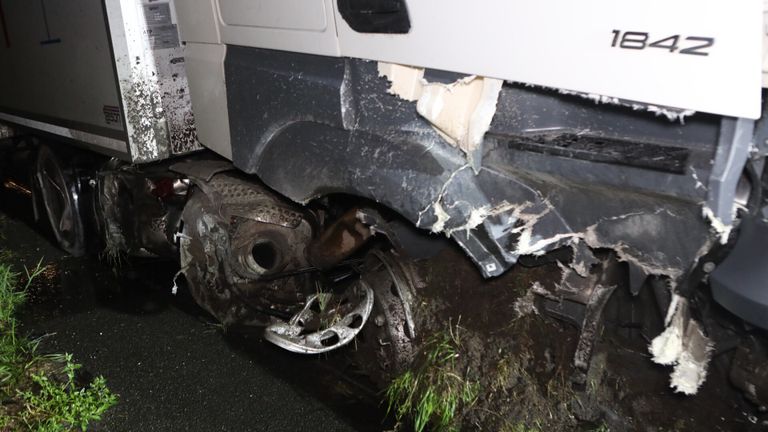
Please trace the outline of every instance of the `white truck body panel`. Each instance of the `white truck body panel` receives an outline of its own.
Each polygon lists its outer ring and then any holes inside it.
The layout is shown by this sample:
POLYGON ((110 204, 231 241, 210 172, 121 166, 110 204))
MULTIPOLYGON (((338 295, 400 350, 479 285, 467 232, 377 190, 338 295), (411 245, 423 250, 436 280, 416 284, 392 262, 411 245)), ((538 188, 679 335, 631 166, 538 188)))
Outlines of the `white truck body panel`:
POLYGON ((472 4, 458 0, 444 0, 437 4, 419 0, 408 2, 412 28, 408 35, 376 35, 356 33, 337 15, 338 32, 342 55, 466 73, 676 108, 754 119, 760 116, 763 8, 761 0, 730 1, 722 0, 663 1, 567 0, 520 1, 496 0, 472 4), (674 35, 680 35, 680 48, 672 52, 664 48, 624 49, 612 46, 614 30, 645 33, 649 35, 646 45, 674 35), (689 37, 713 38, 714 43, 705 56, 681 54, 681 50, 690 45, 682 39, 689 37))
POLYGON ((86 143, 96 150, 135 162, 149 162, 198 148, 182 50, 179 40, 173 4, 167 0, 147 2, 140 0, 107 0, 103 3, 80 0, 45 0, 38 2, 19 0, 4 0, 1 5, 5 19, 1 22, 0 63, 0 119, 86 143))
POLYGON ((42 3, 19 0, 4 0, 1 6, 5 17, 0 42, 0 118, 68 137, 84 134, 87 142, 97 145, 96 137, 103 137, 110 140, 110 150, 127 155, 123 123, 110 113, 119 111, 120 101, 111 60, 109 37, 102 6, 87 7, 85 2, 75 5, 64 1, 42 3))
POLYGON ((189 43, 186 48, 186 67, 189 80, 197 84, 194 89, 195 94, 192 100, 199 140, 209 149, 231 160, 232 156, 227 99, 223 64, 226 51, 226 45, 189 43))
POLYGON ((205 0, 199 0, 182 5, 182 29, 188 24, 194 42, 231 44, 332 56, 346 56, 476 75, 588 94, 602 101, 621 101, 756 119, 760 116, 760 91, 762 86, 763 4, 762 0, 691 0, 631 2, 608 0, 546 0, 542 1, 490 0, 480 3, 469 3, 458 0, 435 2, 412 0, 407 2, 412 29, 406 34, 367 34, 353 31, 340 15, 335 0, 273 1, 213 0, 213 16, 221 34, 220 40, 192 29, 198 8, 209 10, 205 0))
POLYGON ((334 0, 216 0, 222 42, 228 44, 252 46, 261 45, 266 48, 332 56, 340 55, 334 15, 334 0))

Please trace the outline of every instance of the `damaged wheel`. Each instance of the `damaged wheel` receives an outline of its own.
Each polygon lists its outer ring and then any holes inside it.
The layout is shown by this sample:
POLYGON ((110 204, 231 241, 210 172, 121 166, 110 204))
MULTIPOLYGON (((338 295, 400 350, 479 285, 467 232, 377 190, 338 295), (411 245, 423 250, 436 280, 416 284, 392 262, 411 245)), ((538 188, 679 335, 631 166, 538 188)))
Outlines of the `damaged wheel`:
POLYGON ((371 316, 371 323, 363 330, 358 347, 362 355, 372 357, 363 360, 362 365, 373 381, 384 386, 395 376, 403 371, 412 361, 415 351, 416 327, 413 308, 415 306, 414 281, 407 270, 406 265, 391 253, 372 250, 366 261, 366 269, 363 279, 367 281, 372 288, 375 300, 371 316))
POLYGON ((266 328, 264 334, 265 339, 289 351, 306 354, 317 354, 331 351, 350 343, 361 330, 369 317, 374 303, 373 292, 365 281, 360 280, 355 282, 341 294, 325 293, 319 293, 310 297, 302 311, 292 317, 290 321, 274 323, 266 328))
POLYGON ((37 156, 35 176, 36 184, 39 190, 47 217, 54 235, 60 247, 68 253, 74 256, 81 256, 85 254, 85 240, 84 227, 79 208, 79 196, 77 180, 76 176, 63 170, 60 160, 54 152, 47 146, 41 146, 37 156))

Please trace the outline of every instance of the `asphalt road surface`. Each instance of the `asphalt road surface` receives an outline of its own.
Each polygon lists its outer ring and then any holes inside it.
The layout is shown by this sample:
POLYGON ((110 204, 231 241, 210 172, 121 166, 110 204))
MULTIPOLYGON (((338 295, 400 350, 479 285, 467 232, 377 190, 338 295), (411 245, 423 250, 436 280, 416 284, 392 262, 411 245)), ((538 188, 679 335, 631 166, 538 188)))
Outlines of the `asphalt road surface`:
POLYGON ((41 257, 47 270, 34 284, 22 316, 25 330, 34 336, 46 335, 41 346, 42 352, 70 352, 88 374, 102 375, 121 400, 94 429, 113 432, 126 431, 377 431, 387 429, 379 395, 366 386, 347 378, 331 357, 305 357, 285 352, 260 339, 259 333, 225 333, 181 291, 177 296, 170 293, 175 264, 150 261, 122 262, 117 272, 101 259, 68 257, 51 245, 43 229, 30 223, 31 211, 23 196, 8 196, 7 191, 0 199, 0 249, 11 250, 15 266, 33 266, 41 257))

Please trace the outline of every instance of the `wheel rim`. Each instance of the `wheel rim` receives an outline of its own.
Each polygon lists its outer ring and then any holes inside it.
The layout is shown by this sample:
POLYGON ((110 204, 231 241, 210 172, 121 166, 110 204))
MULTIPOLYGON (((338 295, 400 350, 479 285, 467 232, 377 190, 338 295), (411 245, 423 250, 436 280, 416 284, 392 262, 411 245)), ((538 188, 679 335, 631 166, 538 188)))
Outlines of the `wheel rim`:
POLYGON ((67 181, 56 158, 47 147, 42 147, 38 156, 37 171, 36 177, 51 228, 61 248, 73 255, 82 255, 82 230, 77 210, 77 198, 73 195, 70 185, 67 181))

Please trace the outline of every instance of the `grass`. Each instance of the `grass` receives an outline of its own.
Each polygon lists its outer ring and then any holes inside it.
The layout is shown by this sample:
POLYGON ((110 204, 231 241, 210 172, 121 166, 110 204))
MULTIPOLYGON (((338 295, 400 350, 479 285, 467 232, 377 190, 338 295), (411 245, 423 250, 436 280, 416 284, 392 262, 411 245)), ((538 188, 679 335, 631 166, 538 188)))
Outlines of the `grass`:
POLYGON ((505 426, 502 430, 502 432, 542 432, 540 428, 532 427, 528 427, 525 423, 519 422, 521 423, 516 423, 512 425, 505 426))
POLYGON ((419 357, 418 368, 407 371, 395 379, 386 390, 386 398, 388 402, 388 412, 393 412, 399 422, 406 418, 412 419, 415 432, 422 432, 429 425, 433 431, 457 431, 456 417, 461 407, 467 408, 474 404, 479 392, 479 384, 466 380, 456 369, 456 360, 461 348, 457 326, 455 331, 450 326, 448 331, 436 334, 427 341, 419 357))
POLYGON ((26 299, 26 291, 33 279, 44 270, 39 263, 33 271, 26 271, 26 285, 19 287, 18 276, 7 264, 0 262, 0 431, 13 431, 57 432, 86 430, 91 422, 99 420, 105 411, 117 403, 117 397, 110 392, 103 377, 98 377, 84 386, 78 383, 77 370, 82 366, 73 362, 71 354, 41 355, 36 352, 40 341, 19 336, 17 312, 26 299))

